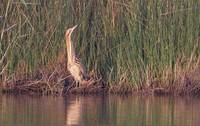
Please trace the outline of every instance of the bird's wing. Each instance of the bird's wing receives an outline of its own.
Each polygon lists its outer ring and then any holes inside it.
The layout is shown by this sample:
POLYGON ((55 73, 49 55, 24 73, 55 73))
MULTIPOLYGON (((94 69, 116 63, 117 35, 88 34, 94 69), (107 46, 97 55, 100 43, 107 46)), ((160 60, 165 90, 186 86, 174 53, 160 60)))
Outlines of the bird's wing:
POLYGON ((89 79, 88 78, 85 67, 84 66, 77 57, 75 61, 78 66, 80 70, 80 74, 83 78, 85 80, 89 79))

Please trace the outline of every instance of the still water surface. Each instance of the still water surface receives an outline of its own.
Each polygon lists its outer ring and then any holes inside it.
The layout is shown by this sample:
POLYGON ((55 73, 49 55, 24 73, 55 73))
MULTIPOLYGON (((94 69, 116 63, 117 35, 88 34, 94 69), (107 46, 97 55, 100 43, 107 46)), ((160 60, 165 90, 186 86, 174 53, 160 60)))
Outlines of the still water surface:
POLYGON ((45 96, 41 97, 31 96, 22 96, 0 95, 0 126, 200 126, 200 98, 186 98, 174 97, 132 96, 125 96, 121 97, 117 96, 76 96, 61 97, 45 96))

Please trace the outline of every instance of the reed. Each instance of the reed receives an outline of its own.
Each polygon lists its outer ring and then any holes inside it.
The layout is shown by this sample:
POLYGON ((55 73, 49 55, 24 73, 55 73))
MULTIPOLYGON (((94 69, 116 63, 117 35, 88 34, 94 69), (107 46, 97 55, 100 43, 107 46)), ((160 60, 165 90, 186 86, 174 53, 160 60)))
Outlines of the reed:
POLYGON ((83 0, 79 1, 69 0, 50 1, 44 0, 32 0, 30 4, 23 0, 17 1, 10 0, 6 1, 0 1, 0 28, 1 36, 0 40, 1 76, 1 81, 4 82, 14 78, 20 78, 27 75, 31 76, 41 68, 47 68, 50 72, 54 68, 49 65, 56 62, 59 54, 64 53, 65 45, 64 33, 67 28, 77 24, 79 25, 74 38, 77 52, 86 66, 87 71, 101 77, 112 87, 117 86, 139 89, 152 86, 159 87, 172 86, 176 81, 179 78, 189 71, 198 67, 199 63, 200 45, 199 40, 200 30, 200 1, 196 0, 156 0, 83 0))

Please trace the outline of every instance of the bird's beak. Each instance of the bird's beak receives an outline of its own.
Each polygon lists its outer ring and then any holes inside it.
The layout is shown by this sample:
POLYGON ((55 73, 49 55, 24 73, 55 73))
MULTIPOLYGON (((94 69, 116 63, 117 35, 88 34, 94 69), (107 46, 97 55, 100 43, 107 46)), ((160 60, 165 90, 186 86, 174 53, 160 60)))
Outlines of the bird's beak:
POLYGON ((74 28, 75 30, 78 25, 74 25, 76 26, 72 27, 72 31, 73 33, 74 28))

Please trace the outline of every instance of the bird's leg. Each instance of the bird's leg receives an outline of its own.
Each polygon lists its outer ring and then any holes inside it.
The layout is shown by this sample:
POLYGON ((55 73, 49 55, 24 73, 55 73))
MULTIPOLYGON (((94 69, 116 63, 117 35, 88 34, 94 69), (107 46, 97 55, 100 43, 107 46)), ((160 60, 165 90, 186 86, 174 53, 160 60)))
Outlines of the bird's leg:
POLYGON ((75 81, 75 87, 78 88, 79 86, 79 82, 77 81, 75 81))

